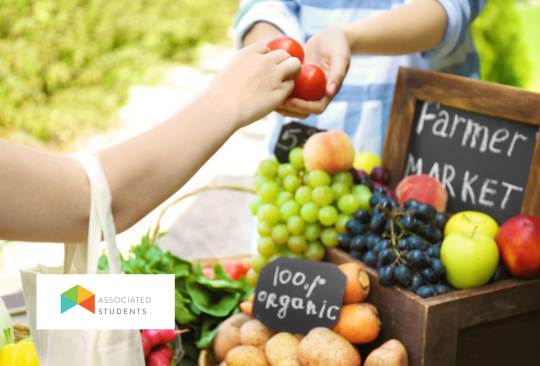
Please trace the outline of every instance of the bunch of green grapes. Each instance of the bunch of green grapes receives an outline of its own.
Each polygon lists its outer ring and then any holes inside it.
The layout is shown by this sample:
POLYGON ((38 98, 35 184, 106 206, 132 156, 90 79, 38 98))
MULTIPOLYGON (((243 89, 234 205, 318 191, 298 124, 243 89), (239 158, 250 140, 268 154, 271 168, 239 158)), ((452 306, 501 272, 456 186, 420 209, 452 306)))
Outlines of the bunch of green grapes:
POLYGON ((261 268, 270 261, 281 256, 321 261, 325 255, 325 247, 332 248, 338 246, 338 236, 346 232, 345 224, 353 218, 353 213, 360 209, 371 210, 369 203, 372 193, 366 185, 355 185, 351 171, 344 171, 331 175, 322 170, 308 172, 305 168, 302 147, 296 147, 289 153, 289 163, 281 164, 274 158, 261 161, 255 175, 254 184, 258 196, 250 203, 251 212, 258 217, 257 229, 260 236, 258 240, 258 254, 252 260, 252 270, 248 275, 248 282, 255 285, 261 268))

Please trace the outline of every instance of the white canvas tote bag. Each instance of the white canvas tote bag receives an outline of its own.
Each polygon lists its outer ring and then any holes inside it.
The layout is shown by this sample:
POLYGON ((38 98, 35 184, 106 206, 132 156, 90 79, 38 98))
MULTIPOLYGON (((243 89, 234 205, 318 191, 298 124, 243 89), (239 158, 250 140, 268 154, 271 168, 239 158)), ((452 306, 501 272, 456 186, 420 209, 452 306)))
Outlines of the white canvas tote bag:
POLYGON ((78 153, 73 155, 83 166, 90 182, 91 198, 91 206, 89 224, 88 244, 64 244, 64 266, 53 267, 37 264, 25 269, 20 269, 29 324, 39 361, 41 366, 145 366, 144 358, 139 330, 36 330, 36 279, 38 274, 122 274, 119 254, 116 244, 116 233, 111 208, 111 196, 109 186, 97 157, 83 153, 78 153), (102 232, 106 242, 107 254, 110 271, 98 271, 99 248, 102 232))

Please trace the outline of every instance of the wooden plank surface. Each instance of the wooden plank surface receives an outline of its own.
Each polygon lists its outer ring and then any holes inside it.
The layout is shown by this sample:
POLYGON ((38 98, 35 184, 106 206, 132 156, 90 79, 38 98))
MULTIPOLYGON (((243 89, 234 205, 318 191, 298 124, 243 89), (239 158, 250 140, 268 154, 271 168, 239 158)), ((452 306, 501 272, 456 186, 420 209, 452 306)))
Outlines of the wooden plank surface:
POLYGON ((424 361, 423 366, 454 366, 456 361, 456 357, 458 338, 459 313, 460 301, 453 301, 427 307, 426 322, 426 326, 424 338, 424 361))
POLYGON ((486 323, 481 325, 462 329, 459 333, 456 366, 540 366, 540 311, 533 312, 486 323))
POLYGON ((385 139, 386 143, 384 144, 382 156, 382 163, 390 172, 390 179, 388 183, 390 188, 395 189, 398 183, 403 177, 409 142, 413 121, 416 99, 406 83, 406 75, 400 72, 397 79, 396 86, 385 139))
POLYGON ((508 280, 475 288, 463 290, 455 291, 448 294, 431 298, 420 300, 430 307, 439 305, 450 302, 460 302, 459 329, 464 328, 529 312, 540 310, 540 279, 530 280, 526 280, 513 278, 508 280))
POLYGON ((481 81, 453 75, 422 70, 402 67, 400 71, 409 90, 415 95, 416 99, 428 101, 435 101, 456 108, 536 125, 540 125, 540 94, 509 86, 481 81))
POLYGON ((534 154, 529 176, 527 187, 535 187, 535 189, 526 189, 522 210, 522 214, 528 214, 540 218, 540 137, 536 142, 535 152, 534 154))

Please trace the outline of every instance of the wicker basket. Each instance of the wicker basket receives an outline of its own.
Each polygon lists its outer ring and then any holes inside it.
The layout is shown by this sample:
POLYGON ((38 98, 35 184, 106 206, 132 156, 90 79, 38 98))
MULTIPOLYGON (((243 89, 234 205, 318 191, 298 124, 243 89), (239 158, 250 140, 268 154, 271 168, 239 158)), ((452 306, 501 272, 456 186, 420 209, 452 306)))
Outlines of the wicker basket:
POLYGON ((17 343, 24 339, 29 337, 30 335, 30 330, 28 326, 22 324, 16 323, 13 324, 14 342, 17 343))
POLYGON ((219 364, 216 359, 212 349, 208 349, 202 350, 199 356, 198 362, 198 366, 218 366, 219 364))

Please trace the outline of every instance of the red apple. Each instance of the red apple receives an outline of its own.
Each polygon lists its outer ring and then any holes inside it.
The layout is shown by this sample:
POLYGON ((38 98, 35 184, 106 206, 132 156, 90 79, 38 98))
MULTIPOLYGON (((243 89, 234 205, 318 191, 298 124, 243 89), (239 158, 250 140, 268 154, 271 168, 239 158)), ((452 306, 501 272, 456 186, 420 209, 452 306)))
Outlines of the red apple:
POLYGON ((540 277, 540 219, 527 215, 520 215, 512 218, 505 222, 500 228, 495 239, 504 263, 513 276, 523 278, 535 278, 540 277))
POLYGON ((303 149, 303 154, 306 168, 308 171, 319 170, 323 170, 330 174, 334 174, 343 171, 347 171, 351 169, 354 159, 354 149, 351 140, 347 134, 338 130, 329 130, 329 131, 317 133, 308 138, 303 149))
POLYGON ((384 166, 380 166, 378 167, 374 167, 371 172, 371 177, 374 181, 379 182, 385 184, 387 184, 388 180, 389 180, 390 174, 389 170, 385 167, 384 166))
POLYGON ((400 205, 403 205, 406 200, 410 199, 414 199, 420 203, 429 204, 435 207, 440 212, 444 212, 446 209, 448 195, 446 190, 438 180, 425 174, 420 175, 412 175, 405 178, 400 182, 396 188, 396 193, 400 205))

